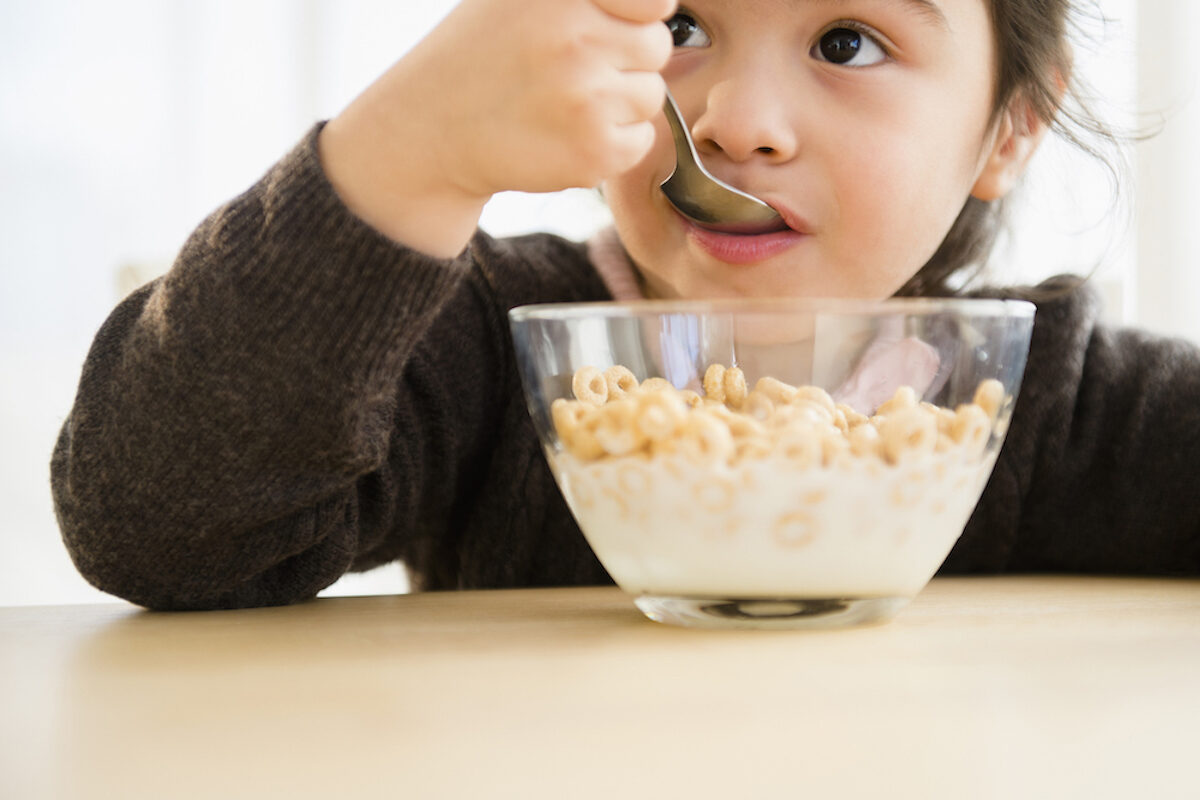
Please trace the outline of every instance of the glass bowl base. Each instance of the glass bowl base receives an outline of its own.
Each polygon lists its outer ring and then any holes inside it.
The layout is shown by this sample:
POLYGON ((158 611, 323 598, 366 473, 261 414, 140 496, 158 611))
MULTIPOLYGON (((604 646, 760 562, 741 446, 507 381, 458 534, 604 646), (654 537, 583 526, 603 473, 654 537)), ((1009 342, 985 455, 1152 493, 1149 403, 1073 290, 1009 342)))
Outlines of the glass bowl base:
POLYGON ((835 628, 884 622, 892 618, 911 598, 905 597, 827 598, 729 598, 670 596, 644 594, 635 598, 635 604, 649 619, 662 623, 689 627, 759 629, 806 629, 835 628))

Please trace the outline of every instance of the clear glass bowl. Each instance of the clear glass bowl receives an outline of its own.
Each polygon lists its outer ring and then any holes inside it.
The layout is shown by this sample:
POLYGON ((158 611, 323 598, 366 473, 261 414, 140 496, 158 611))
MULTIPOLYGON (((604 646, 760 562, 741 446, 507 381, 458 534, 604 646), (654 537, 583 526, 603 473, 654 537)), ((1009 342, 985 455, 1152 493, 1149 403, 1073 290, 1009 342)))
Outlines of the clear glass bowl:
POLYGON ((647 616, 659 622, 708 627, 826 627, 887 620, 922 589, 949 553, 978 501, 1002 444, 1024 370, 1035 308, 1020 301, 893 299, 882 302, 770 300, 557 304, 519 307, 509 315, 530 414, 556 480, 585 537, 611 576, 647 616))

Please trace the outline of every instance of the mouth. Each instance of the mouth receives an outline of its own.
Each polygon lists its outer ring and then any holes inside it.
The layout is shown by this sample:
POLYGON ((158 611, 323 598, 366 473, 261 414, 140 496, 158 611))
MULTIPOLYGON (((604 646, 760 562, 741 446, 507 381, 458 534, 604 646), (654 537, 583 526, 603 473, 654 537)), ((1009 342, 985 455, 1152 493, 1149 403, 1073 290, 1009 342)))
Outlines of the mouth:
POLYGON ((699 223, 676 212, 690 242, 710 257, 729 265, 754 265, 796 247, 811 236, 808 224, 784 208, 776 207, 782 219, 767 224, 749 225, 727 225, 699 223))
POLYGON ((792 228, 781 218, 773 222, 763 223, 705 223, 690 219, 688 221, 697 228, 720 234, 743 236, 757 236, 781 232, 792 228))
POLYGON ((701 223, 684 216, 676 210, 676 214, 692 247, 721 263, 732 266, 753 266, 800 245, 811 237, 811 229, 805 219, 799 217, 785 206, 772 204, 775 210, 779 211, 781 219, 765 224, 740 224, 736 225, 701 223))

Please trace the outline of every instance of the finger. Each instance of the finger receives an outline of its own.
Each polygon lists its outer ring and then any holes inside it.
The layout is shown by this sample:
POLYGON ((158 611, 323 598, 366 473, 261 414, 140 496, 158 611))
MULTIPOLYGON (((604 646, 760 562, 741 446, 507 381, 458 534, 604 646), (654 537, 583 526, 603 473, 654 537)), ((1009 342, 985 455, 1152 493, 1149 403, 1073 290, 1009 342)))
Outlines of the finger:
POLYGON ((647 23, 665 20, 674 13, 677 5, 676 0, 593 0, 596 6, 610 15, 626 21, 638 23, 647 23))
POLYGON ((665 82, 658 73, 624 73, 619 79, 617 97, 621 107, 614 106, 612 118, 624 124, 630 124, 654 119, 661 113, 665 96, 665 82))
POLYGON ((612 62, 618 69, 635 71, 658 72, 666 65, 674 50, 672 35, 665 25, 658 22, 646 24, 636 24, 614 20, 615 29, 603 40, 611 44, 613 54, 612 62))
POLYGON ((649 122, 640 122, 615 127, 612 132, 609 148, 610 156, 606 177, 612 177, 633 168, 651 151, 655 143, 656 135, 654 125, 649 122))

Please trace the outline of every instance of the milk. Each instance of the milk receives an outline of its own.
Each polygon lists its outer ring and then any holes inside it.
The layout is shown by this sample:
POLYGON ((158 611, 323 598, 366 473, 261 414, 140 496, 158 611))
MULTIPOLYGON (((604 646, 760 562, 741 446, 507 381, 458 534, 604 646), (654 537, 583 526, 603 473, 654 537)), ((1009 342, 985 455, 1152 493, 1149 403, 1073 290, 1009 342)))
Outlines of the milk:
POLYGON ((982 452, 956 448, 927 455, 911 463, 891 464, 876 458, 845 457, 830 464, 802 468, 779 456, 701 463, 677 454, 643 454, 583 461, 568 452, 550 454, 564 495, 594 551, 616 582, 629 593, 679 597, 816 599, 829 598, 913 597, 929 581, 960 535, 981 494, 996 456, 996 447, 982 452))

